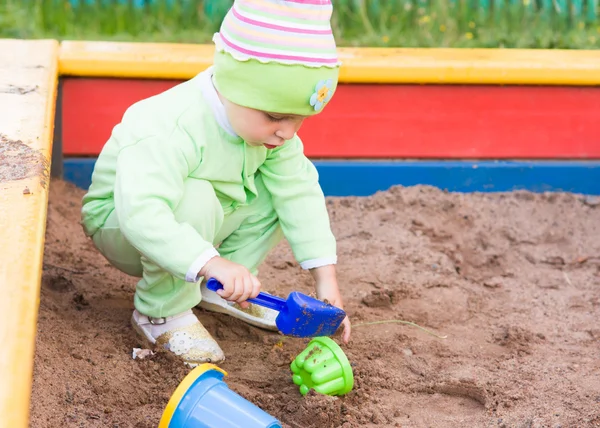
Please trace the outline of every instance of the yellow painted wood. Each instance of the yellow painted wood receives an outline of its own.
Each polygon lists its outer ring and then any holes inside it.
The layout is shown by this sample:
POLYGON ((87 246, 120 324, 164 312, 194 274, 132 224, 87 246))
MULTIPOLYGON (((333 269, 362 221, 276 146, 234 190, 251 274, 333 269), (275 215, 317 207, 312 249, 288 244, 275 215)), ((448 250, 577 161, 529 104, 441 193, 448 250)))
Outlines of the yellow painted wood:
POLYGON ((30 41, 14 40, 0 40, 0 312, 1 316, 0 329, 0 427, 27 428, 28 424, 34 353, 48 197, 48 174, 50 165, 58 66, 58 42, 51 40, 30 41))
POLYGON ((188 79, 212 65, 213 47, 208 45, 177 44, 135 43, 109 42, 78 42, 66 41, 61 44, 60 53, 60 74, 65 75, 100 77, 120 77, 174 79, 188 79))
POLYGON ((340 80, 347 82, 366 83, 407 83, 430 84, 521 84, 544 85, 600 85, 600 56, 597 51, 573 50, 532 50, 500 49, 408 49, 365 48, 341 50, 340 57, 347 66, 342 68, 340 80))
MULTIPOLYGON (((343 62, 339 81, 347 83, 434 84, 532 84, 555 85, 600 85, 600 56, 596 50, 533 50, 501 49, 406 49, 384 48, 339 48, 340 58, 343 62)), ((60 72, 65 75, 145 78, 186 79, 207 68, 212 63, 213 45, 98 42, 82 42, 66 41, 61 44, 60 63, 60 72)))

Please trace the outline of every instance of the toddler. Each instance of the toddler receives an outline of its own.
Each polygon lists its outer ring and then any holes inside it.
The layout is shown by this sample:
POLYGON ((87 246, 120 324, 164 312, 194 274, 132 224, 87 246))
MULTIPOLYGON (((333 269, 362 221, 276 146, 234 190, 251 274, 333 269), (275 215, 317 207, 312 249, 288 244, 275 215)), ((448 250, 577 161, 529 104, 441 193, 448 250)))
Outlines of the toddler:
MULTIPOLYGON (((336 245, 315 166, 304 156, 302 142, 296 134, 305 119, 322 111, 336 90, 339 67, 330 21, 332 6, 330 0, 236 0, 213 39, 216 47, 213 66, 185 83, 131 106, 113 130, 96 163, 90 188, 83 200, 82 223, 86 234, 111 264, 127 274, 139 277, 134 297, 133 328, 148 342, 168 349, 190 364, 224 361, 223 351, 191 311, 195 306, 227 314, 266 329, 275 330, 277 312, 247 303, 261 291, 256 269, 285 235, 300 266, 312 273, 318 298, 343 307, 335 272, 336 245), (204 286, 206 278, 218 279, 225 287, 216 294, 204 286)), ((349 341, 350 321, 344 319, 342 340, 349 341)))

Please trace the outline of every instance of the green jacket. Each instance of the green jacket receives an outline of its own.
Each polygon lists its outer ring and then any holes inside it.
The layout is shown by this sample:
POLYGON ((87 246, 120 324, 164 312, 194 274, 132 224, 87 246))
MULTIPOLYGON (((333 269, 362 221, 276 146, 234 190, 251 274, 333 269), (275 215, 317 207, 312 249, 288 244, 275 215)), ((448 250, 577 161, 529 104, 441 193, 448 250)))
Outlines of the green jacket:
POLYGON ((86 235, 93 236, 115 209, 122 233, 138 251, 176 277, 194 282, 194 276, 185 275, 197 259, 215 250, 212 243, 205 240, 189 224, 176 222, 173 213, 183 194, 184 181, 189 178, 203 179, 211 182, 226 214, 236 207, 251 203, 256 196, 255 178, 260 175, 270 193, 284 233, 298 262, 306 269, 336 263, 336 242, 331 230, 323 193, 319 185, 316 167, 304 156, 302 142, 297 136, 273 150, 249 146, 232 130, 212 82, 212 73, 210 69, 190 80, 160 94, 137 103, 129 108, 105 145, 95 165, 90 188, 83 200, 82 221, 86 235))

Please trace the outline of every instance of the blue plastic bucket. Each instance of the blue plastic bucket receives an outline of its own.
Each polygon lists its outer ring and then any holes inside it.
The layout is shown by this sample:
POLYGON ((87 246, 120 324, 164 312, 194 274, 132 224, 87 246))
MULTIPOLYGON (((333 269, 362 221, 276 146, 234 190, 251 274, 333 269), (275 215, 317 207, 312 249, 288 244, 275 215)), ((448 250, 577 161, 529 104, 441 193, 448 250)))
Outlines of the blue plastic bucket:
POLYGON ((202 364, 189 373, 180 384, 171 398, 160 421, 159 428, 282 428, 279 421, 255 405, 231 390, 223 380, 225 372, 213 364, 202 364))

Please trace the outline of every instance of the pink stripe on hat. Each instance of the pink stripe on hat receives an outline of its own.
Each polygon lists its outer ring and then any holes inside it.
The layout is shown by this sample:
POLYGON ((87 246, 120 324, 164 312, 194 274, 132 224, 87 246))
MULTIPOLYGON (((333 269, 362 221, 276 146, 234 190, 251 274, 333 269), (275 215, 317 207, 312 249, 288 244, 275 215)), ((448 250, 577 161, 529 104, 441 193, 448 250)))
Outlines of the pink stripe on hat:
POLYGON ((294 32, 303 34, 326 35, 331 34, 331 30, 312 30, 299 28, 288 26, 276 25, 247 18, 241 15, 234 7, 231 10, 233 14, 238 20, 257 26, 272 29, 289 32, 294 32))
POLYGON ((277 54, 272 54, 246 49, 235 44, 230 41, 225 37, 221 33, 221 39, 224 43, 238 51, 250 56, 254 57, 270 59, 277 60, 284 60, 302 62, 318 63, 329 64, 337 64, 338 61, 337 58, 333 59, 313 58, 304 56, 300 56, 277 54))
POLYGON ((214 38, 217 50, 227 52, 238 60, 258 59, 262 62, 277 62, 287 64, 301 64, 311 67, 336 67, 340 65, 335 48, 335 41, 330 24, 332 5, 330 0, 236 0, 228 13, 220 30, 214 38), (277 37, 278 32, 306 38, 300 43, 291 43, 284 37, 277 37))

